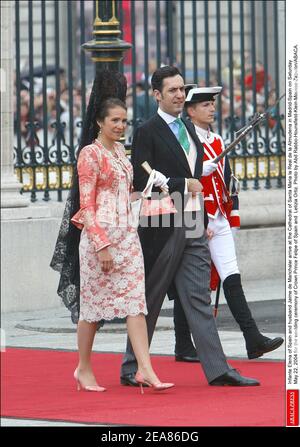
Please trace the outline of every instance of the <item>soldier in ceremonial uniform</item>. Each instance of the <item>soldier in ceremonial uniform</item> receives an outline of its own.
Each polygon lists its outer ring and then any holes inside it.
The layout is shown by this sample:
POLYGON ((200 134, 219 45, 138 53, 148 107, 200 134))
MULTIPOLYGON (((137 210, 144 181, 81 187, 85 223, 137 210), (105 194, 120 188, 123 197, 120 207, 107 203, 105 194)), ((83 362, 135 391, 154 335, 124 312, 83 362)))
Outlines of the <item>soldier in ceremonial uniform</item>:
MULTIPOLYGON (((222 137, 211 131, 210 126, 213 122, 215 117, 215 96, 221 92, 222 87, 189 88, 185 103, 185 110, 195 127, 196 133, 204 148, 203 169, 201 180, 203 186, 204 202, 208 220, 207 230, 209 237, 209 247, 212 261, 211 282, 211 289, 216 290, 219 280, 222 281, 225 298, 232 314, 244 335, 247 353, 249 359, 257 358, 268 352, 275 350, 283 343, 283 339, 279 337, 272 339, 264 336, 259 330, 249 308, 243 291, 240 274, 237 263, 233 233, 240 226, 237 179, 232 175, 228 158, 224 157, 217 164, 212 161, 225 149, 222 137)), ((174 318, 176 345, 175 350, 175 360, 180 361, 197 361, 197 354, 192 342, 184 313, 176 291, 173 287, 168 294, 170 298, 174 298, 174 318)))

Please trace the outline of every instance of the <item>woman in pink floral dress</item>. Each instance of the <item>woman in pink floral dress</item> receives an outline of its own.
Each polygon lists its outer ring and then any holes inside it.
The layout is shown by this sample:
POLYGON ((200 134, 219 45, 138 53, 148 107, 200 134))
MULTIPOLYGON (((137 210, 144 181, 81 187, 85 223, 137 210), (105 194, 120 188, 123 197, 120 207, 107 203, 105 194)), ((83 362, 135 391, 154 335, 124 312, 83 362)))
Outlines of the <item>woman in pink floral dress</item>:
POLYGON ((161 383, 152 368, 149 353, 147 331, 145 317, 147 313, 144 280, 144 263, 137 229, 131 225, 130 194, 132 190, 133 171, 130 163, 126 156, 124 148, 118 141, 125 131, 127 116, 125 103, 116 98, 109 98, 104 101, 96 119, 99 130, 97 138, 89 145, 82 148, 79 155, 77 166, 79 180, 80 202, 80 209, 71 219, 72 223, 81 230, 79 249, 80 269, 80 312, 77 332, 78 336, 79 364, 74 374, 78 387, 90 391, 102 391, 106 389, 98 385, 91 366, 91 353, 98 322, 102 320, 111 320, 115 318, 126 318, 128 333, 138 364, 138 371, 135 378, 140 385, 146 384, 157 390, 163 390, 172 387, 172 383, 161 383))

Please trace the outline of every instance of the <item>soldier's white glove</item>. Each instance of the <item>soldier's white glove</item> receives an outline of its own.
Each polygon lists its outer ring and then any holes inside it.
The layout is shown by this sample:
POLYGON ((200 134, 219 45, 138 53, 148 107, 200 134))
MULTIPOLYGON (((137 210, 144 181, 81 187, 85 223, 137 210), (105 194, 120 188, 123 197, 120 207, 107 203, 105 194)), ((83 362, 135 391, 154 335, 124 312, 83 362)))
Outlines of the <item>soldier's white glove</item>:
POLYGON ((213 163, 212 161, 208 160, 203 163, 203 169, 202 176, 207 176, 213 173, 217 168, 217 163, 213 163))
POLYGON ((238 227, 231 227, 231 230, 234 241, 235 240, 238 229, 238 227))
POLYGON ((165 175, 158 171, 155 171, 155 175, 153 185, 162 189, 168 190, 168 186, 167 184, 169 180, 165 175))

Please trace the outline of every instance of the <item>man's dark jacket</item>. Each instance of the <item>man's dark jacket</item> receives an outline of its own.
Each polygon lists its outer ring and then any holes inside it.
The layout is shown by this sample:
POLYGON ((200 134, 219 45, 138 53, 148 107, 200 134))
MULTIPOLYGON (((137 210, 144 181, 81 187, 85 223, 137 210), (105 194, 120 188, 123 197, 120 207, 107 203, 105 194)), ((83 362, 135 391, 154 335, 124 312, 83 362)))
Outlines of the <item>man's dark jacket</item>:
MULTIPOLYGON (((197 149, 197 155, 194 176, 191 171, 187 159, 181 146, 176 137, 165 121, 157 114, 156 114, 136 130, 132 144, 132 155, 131 159, 134 171, 134 187, 135 191, 143 191, 146 185, 148 179, 148 175, 142 167, 142 163, 147 161, 152 168, 160 172, 169 178, 168 185, 170 194, 176 191, 180 193, 184 199, 185 182, 185 178, 194 178, 199 180, 202 174, 203 156, 204 152, 202 144, 196 134, 193 124, 187 120, 183 121, 197 149)), ((173 231, 172 216, 170 220, 171 224, 170 228, 164 227, 139 227, 139 233, 144 255, 146 274, 150 271, 159 254, 173 231)), ((153 192, 160 190, 154 188, 153 192)))

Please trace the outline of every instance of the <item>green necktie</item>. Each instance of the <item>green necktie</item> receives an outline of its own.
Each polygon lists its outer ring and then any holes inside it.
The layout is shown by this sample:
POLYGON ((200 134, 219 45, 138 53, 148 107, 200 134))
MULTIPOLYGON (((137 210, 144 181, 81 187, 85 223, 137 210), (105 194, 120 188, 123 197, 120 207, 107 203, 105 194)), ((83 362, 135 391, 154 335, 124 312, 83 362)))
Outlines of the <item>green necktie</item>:
POLYGON ((173 122, 176 122, 178 125, 179 126, 178 139, 182 147, 183 147, 187 154, 189 154, 190 146, 190 145, 187 134, 186 128, 184 124, 180 118, 178 118, 173 122))

